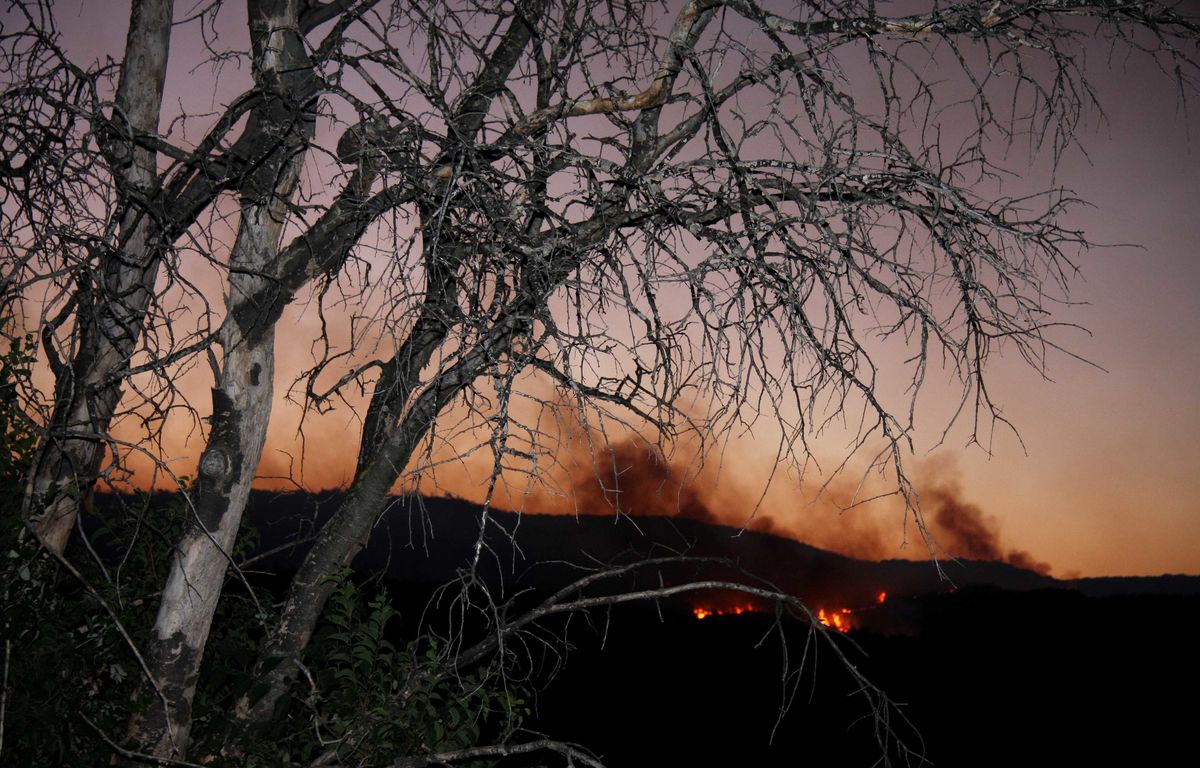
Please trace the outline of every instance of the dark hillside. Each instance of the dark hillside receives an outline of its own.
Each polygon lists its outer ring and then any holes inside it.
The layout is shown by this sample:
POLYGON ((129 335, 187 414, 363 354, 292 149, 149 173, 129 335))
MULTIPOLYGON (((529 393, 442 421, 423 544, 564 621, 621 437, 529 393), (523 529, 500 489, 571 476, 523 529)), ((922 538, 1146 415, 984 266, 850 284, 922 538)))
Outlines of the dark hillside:
MULTIPOLYGON (((551 626, 554 636, 525 648, 520 674, 538 690, 527 727, 590 746, 612 766, 675 765, 874 765, 883 751, 900 764, 918 764, 921 755, 941 766, 1065 765, 1176 762, 1178 755, 1193 754, 1194 695, 1200 688, 1200 578, 1057 580, 1004 564, 966 561, 945 564, 953 589, 927 562, 862 562, 774 536, 667 518, 582 518, 493 513, 479 573, 499 596, 529 589, 531 600, 601 564, 671 553, 721 557, 821 607, 852 606, 854 630, 833 637, 855 665, 901 705, 888 722, 912 752, 906 753, 877 724, 829 645, 793 619, 776 623, 770 610, 697 619, 692 610, 701 604, 718 609, 722 595, 696 595, 599 611, 551 626), (883 606, 873 599, 882 590, 889 594, 883 606)), ((466 501, 400 499, 380 521, 354 568, 365 577, 381 578, 400 607, 403 631, 412 631, 430 596, 467 562, 478 535, 480 511, 466 501)), ((250 515, 258 537, 252 575, 288 572, 300 558, 304 544, 288 548, 286 542, 305 538, 335 507, 339 497, 256 493, 250 515)))

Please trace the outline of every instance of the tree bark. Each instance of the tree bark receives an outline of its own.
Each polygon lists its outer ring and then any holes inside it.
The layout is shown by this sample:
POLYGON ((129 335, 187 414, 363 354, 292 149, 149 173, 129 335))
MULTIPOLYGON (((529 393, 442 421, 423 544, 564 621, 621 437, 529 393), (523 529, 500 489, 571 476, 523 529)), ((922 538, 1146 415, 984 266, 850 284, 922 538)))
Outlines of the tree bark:
MULTIPOLYGON (((209 441, 201 457, 196 490, 192 497, 194 515, 176 549, 147 652, 158 695, 149 696, 150 707, 131 724, 131 735, 144 752, 163 758, 184 759, 189 742, 192 704, 196 682, 233 547, 264 444, 272 405, 274 364, 274 323, 243 328, 234 320, 226 320, 220 332, 225 354, 222 375, 212 394, 213 411, 209 441)), ((269 263, 273 241, 264 239, 279 230, 267 206, 248 206, 244 212, 232 262, 249 270, 269 263)), ((230 298, 265 279, 246 272, 230 275, 230 298)))
POLYGON ((280 139, 275 150, 243 186, 241 222, 230 260, 226 316, 220 331, 220 345, 224 352, 220 375, 212 396, 211 432, 199 464, 198 485, 192 497, 194 516, 176 549, 156 620, 148 654, 157 692, 146 690, 149 708, 130 723, 131 736, 144 752, 161 758, 184 759, 190 742, 191 709, 202 659, 230 559, 268 431, 273 395, 275 325, 295 292, 283 290, 278 278, 281 235, 290 200, 296 190, 306 147, 313 137, 316 82, 297 25, 297 0, 264 0, 250 3, 250 21, 258 81, 268 98, 263 108, 252 115, 249 131, 263 131, 280 139))
POLYGON ((105 452, 104 438, 122 394, 120 374, 137 348, 159 269, 162 241, 154 217, 139 201, 154 200, 159 183, 155 151, 134 147, 132 134, 157 134, 169 52, 173 0, 134 0, 111 130, 104 149, 115 178, 121 205, 117 247, 102 255, 100 285, 84 284, 77 294, 82 308, 78 344, 73 362, 57 373, 55 403, 48 432, 32 477, 29 502, 36 514, 35 527, 46 545, 61 555, 74 526, 81 498, 96 481, 105 452))
MULTIPOLYGON (((381 439, 374 441, 370 433, 364 432, 363 444, 373 443, 371 457, 357 472, 347 496, 333 517, 325 524, 293 580, 280 615, 264 647, 257 666, 266 686, 265 693, 255 701, 244 696, 235 707, 235 716, 246 725, 253 727, 269 721, 279 700, 296 674, 295 662, 304 654, 327 600, 336 586, 331 577, 350 562, 366 544, 373 524, 389 503, 389 492, 442 408, 478 376, 487 362, 477 355, 467 366, 461 364, 440 377, 418 395, 399 424, 389 425, 381 439)), ((414 377, 440 345, 441 339, 431 339, 407 364, 414 377)), ((371 406, 395 396, 397 392, 378 389, 371 406)))
MULTIPOLYGON (((470 354, 421 390, 420 373, 449 334, 458 298, 454 293, 454 277, 435 238, 426 230, 424 244, 429 283, 422 312, 407 340, 384 367, 365 420, 356 475, 344 503, 321 531, 292 582, 283 608, 260 654, 256 669, 266 684, 266 692, 255 701, 243 696, 235 706, 234 716, 249 728, 268 722, 296 672, 295 661, 303 655, 326 602, 335 586, 330 579, 365 546, 371 527, 388 503, 388 494, 440 411, 505 349, 513 336, 513 328, 492 328, 492 344, 482 343, 470 354)), ((545 10, 546 0, 534 0, 522 4, 452 120, 451 132, 459 142, 472 143, 490 104, 533 37, 533 25, 545 10)), ((427 200, 422 206, 422 221, 428 224, 436 207, 427 200)), ((432 164, 441 167, 441 157, 432 164)))

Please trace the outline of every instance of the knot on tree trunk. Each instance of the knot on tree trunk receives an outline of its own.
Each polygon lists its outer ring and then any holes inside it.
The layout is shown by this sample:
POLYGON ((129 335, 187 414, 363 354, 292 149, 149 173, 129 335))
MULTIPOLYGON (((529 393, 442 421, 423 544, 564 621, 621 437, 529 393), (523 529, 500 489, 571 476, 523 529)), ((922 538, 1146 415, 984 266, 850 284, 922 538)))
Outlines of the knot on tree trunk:
POLYGON ((222 449, 213 447, 203 453, 199 465, 199 473, 202 478, 219 481, 224 479, 230 472, 230 462, 228 457, 222 449))

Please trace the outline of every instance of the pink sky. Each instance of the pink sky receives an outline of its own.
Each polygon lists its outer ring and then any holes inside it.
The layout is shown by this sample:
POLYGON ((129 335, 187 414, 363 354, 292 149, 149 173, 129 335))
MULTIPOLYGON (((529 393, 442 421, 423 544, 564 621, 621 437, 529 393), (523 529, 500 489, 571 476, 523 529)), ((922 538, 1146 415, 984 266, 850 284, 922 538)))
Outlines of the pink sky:
MULTIPOLYGON (((992 371, 994 394, 1024 440, 1024 449, 1011 435, 998 431, 991 457, 977 447, 963 448, 967 432, 960 424, 933 454, 927 454, 941 433, 936 402, 918 437, 917 468, 936 466, 941 477, 956 476, 962 495, 993 518, 1005 545, 1052 563, 1055 575, 1200 573, 1200 348, 1195 335, 1200 326, 1200 214, 1200 147, 1188 135, 1189 118, 1176 100, 1172 83, 1146 63, 1132 60, 1126 68, 1094 78, 1108 121, 1099 127, 1093 114, 1083 140, 1091 161, 1072 149, 1058 168, 1056 180, 1096 206, 1074 212, 1068 223, 1084 230, 1095 243, 1139 243, 1094 249, 1085 255, 1072 298, 1087 304, 1061 310, 1056 319, 1085 326, 1093 334, 1068 333, 1059 337, 1071 350, 1108 370, 1103 372, 1060 354, 1050 357, 1048 382, 1016 360, 996 360, 992 371)), ((349 478, 358 422, 345 411, 311 421, 305 469, 310 484, 325 485, 349 478)), ((122 49, 126 20, 110 3, 64 3, 57 5, 69 48, 92 54, 122 49)), ((735 441, 725 453, 719 496, 731 508, 742 507, 772 456, 770 426, 760 424, 754 436, 735 441)), ((287 467, 285 453, 300 458, 295 438, 299 410, 284 399, 286 385, 305 363, 305 344, 282 349, 277 408, 267 450, 268 467, 287 467)), ((827 505, 808 506, 785 482, 774 489, 764 509, 781 527, 818 532, 838 523, 837 512, 827 505)), ((206 74, 188 72, 200 54, 180 37, 169 76, 167 101, 222 98, 206 74)), ((178 433, 167 448, 179 457, 178 471, 187 473, 202 447, 199 433, 178 433)), ((894 549, 902 539, 901 515, 888 504, 867 511, 894 549)), ((465 474, 446 473, 447 483, 462 496, 482 496, 465 474)), ((315 327, 315 315, 298 306, 288 312, 298 334, 315 327)), ((209 386, 205 366, 189 374, 197 393, 209 386)), ((815 544, 846 543, 846 536, 820 540, 824 533, 814 533, 815 544)), ((918 554, 916 541, 903 551, 906 557, 918 554)))

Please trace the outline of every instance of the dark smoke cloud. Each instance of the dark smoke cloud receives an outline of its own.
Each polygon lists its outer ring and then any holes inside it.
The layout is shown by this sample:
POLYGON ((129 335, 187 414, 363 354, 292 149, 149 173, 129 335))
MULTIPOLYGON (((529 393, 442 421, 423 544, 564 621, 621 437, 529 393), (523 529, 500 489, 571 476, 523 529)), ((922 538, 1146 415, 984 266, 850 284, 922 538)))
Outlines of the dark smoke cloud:
MULTIPOLYGON (((832 483, 814 500, 798 486, 779 484, 764 501, 759 481, 750 479, 737 460, 725 456, 721 466, 668 459, 659 448, 637 434, 616 442, 609 449, 597 448, 594 455, 581 446, 603 444, 595 434, 592 440, 567 440, 576 448, 569 460, 571 465, 565 498, 539 494, 525 498, 525 508, 535 512, 592 515, 620 514, 666 516, 745 529, 794 539, 860 559, 881 559, 895 555, 895 537, 886 535, 884 525, 866 508, 843 509, 854 496, 858 484, 845 479, 832 483)), ((681 446, 681 455, 697 456, 696 446, 681 446)))
POLYGON ((885 510, 888 514, 879 514, 887 505, 879 503, 860 503, 865 495, 858 481, 845 475, 834 478, 815 491, 805 485, 790 489, 793 500, 791 513, 785 516, 786 523, 780 525, 791 538, 850 557, 867 560, 881 560, 900 555, 898 547, 903 537, 901 517, 890 509, 885 510))
POLYGON ((692 468, 669 462, 658 448, 637 437, 631 437, 613 445, 608 451, 600 451, 591 463, 592 472, 583 471, 575 478, 571 488, 573 500, 579 514, 596 515, 615 514, 672 516, 713 524, 722 522, 705 501, 703 483, 692 468))
POLYGON ((999 561, 1047 575, 1051 569, 1050 564, 1039 561, 1026 551, 1014 549, 1006 550, 1001 546, 997 520, 985 515, 980 507, 964 500, 958 483, 953 480, 943 480, 938 483, 928 483, 921 489, 921 504, 939 545, 952 555, 966 559, 999 561))
MULTIPOLYGON (((572 476, 571 494, 577 513, 593 515, 614 514, 674 516, 712 524, 721 524, 786 536, 854 557, 879 560, 895 555, 896 532, 889 524, 895 518, 879 516, 866 508, 847 508, 859 488, 849 479, 833 481, 816 500, 805 504, 786 520, 763 512, 749 516, 755 494, 730 494, 727 481, 718 493, 716 473, 668 460, 657 447, 636 436, 621 441, 586 464, 592 469, 572 476)), ((949 555, 967 559, 1003 562, 1046 575, 1052 567, 1025 551, 1002 546, 998 520, 985 514, 981 507, 965 499, 952 462, 944 460, 927 462, 920 470, 921 509, 940 549, 949 555)), ((736 466, 726 463, 723 473, 736 473, 736 466)), ((794 497, 799 499, 805 496, 798 487, 794 497)))
MULTIPOLYGON (((553 448, 553 461, 538 484, 501 483, 493 500, 497 507, 541 514, 666 516, 757 531, 790 538, 851 557, 873 560, 901 557, 920 559, 931 556, 911 525, 905 526, 905 511, 895 495, 888 496, 888 479, 874 476, 865 484, 851 469, 816 488, 813 483, 796 481, 749 457, 724 453, 705 462, 702 447, 684 439, 669 456, 652 440, 634 433, 606 444, 613 437, 571 418, 574 409, 564 407, 555 421, 538 425, 553 448), (763 487, 775 476, 767 492, 763 487)), ((1023 550, 1002 547, 998 521, 964 498, 952 458, 923 461, 914 474, 923 513, 939 553, 968 559, 1000 561, 1045 574, 1051 567, 1023 550)), ((453 467, 465 467, 469 462, 457 462, 438 472, 436 484, 420 486, 423 492, 439 495, 449 494, 477 502, 483 501, 488 465, 455 474, 453 467)))

